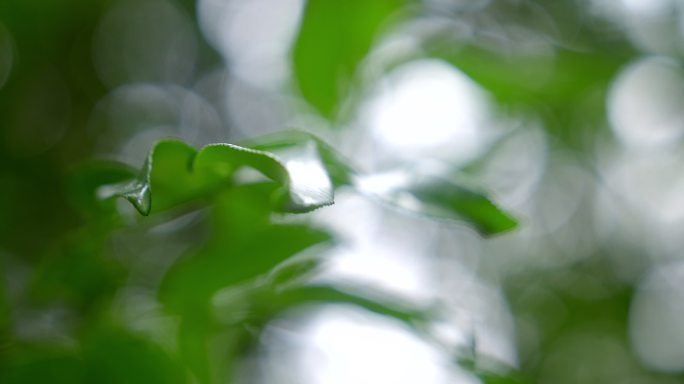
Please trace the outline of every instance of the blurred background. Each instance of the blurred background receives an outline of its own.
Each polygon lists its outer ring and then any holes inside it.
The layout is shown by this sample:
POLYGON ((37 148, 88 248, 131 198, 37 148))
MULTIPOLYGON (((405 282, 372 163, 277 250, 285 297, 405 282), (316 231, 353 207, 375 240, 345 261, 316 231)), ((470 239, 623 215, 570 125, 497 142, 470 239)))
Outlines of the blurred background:
POLYGON ((684 235, 684 146, 684 0, 219 0, 3 0, 0 7, 0 382, 153 382, 316 383, 684 383, 684 235), (403 306, 426 309, 431 315, 417 329, 403 322, 323 294, 317 305, 294 305, 269 296, 265 302, 284 310, 232 324, 240 314, 240 290, 222 290, 211 297, 212 310, 225 329, 206 331, 201 320, 182 320, 164 310, 157 293, 165 272, 212 231, 202 210, 175 217, 141 219, 128 207, 119 204, 123 224, 113 230, 80 209, 87 199, 73 191, 72 174, 90 161, 107 158, 140 168, 153 142, 173 136, 197 147, 214 142, 236 143, 294 127, 320 136, 367 176, 359 182, 361 192, 389 188, 393 176, 409 171, 466 175, 492 193, 493 200, 520 219, 516 230, 484 238, 467 225, 407 214, 348 188, 336 191, 336 204, 294 219, 333 234, 334 246, 306 250, 326 260, 306 280, 403 306), (197 333, 206 341, 200 347, 183 342, 197 333), (247 341, 228 342, 238 327, 247 341))

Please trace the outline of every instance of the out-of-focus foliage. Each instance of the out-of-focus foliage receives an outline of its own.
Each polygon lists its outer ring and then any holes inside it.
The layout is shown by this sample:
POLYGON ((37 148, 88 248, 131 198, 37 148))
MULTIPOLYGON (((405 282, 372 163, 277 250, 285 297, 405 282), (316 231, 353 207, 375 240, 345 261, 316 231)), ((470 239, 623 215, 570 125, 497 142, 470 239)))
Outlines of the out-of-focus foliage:
POLYGON ((335 118, 345 99, 351 92, 360 63, 369 52, 378 31, 390 20, 390 16, 398 11, 404 0, 384 0, 372 1, 354 0, 341 3, 323 0, 306 1, 298 38, 293 50, 294 75, 304 98, 326 117, 335 118))
MULTIPOLYGON (((212 383, 301 382, 289 359, 284 373, 274 362, 273 335, 296 333, 285 320, 319 307, 350 306, 392 321, 423 340, 470 383, 673 383, 682 381, 681 266, 681 140, 684 136, 681 3, 677 1, 525 0, 253 0, 107 0, 78 1, 0 0, 0 383, 212 383), (385 135, 402 136, 407 128, 379 129, 373 114, 405 96, 392 87, 408 78, 406 63, 431 62, 423 77, 437 76, 435 62, 453 81, 463 98, 445 101, 453 114, 481 113, 445 134, 423 125, 408 128, 416 145, 397 149, 385 135), (333 277, 341 253, 366 250, 362 275, 381 281, 397 271, 378 268, 374 257, 388 255, 398 260, 419 248, 431 293, 414 300, 370 284, 333 277), (334 211, 336 197, 358 196, 369 210, 334 211), (265 366, 277 373, 269 382, 265 366), (434 134, 444 139, 415 140, 434 134)), ((445 100, 415 100, 391 111, 413 122, 421 104, 445 100)), ((417 81, 421 96, 440 95, 434 83, 417 81)), ((415 285, 415 281, 397 281, 387 286, 415 285)))

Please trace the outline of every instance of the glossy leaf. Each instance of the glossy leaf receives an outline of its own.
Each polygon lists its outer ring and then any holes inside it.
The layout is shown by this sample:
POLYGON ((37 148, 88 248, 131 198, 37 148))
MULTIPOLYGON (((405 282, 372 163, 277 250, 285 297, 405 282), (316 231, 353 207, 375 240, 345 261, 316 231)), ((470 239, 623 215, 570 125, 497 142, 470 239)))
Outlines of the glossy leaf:
POLYGON ((357 172, 352 168, 350 160, 346 159, 327 143, 311 133, 297 130, 289 130, 261 137, 246 144, 249 147, 259 150, 277 153, 284 150, 290 150, 312 143, 315 147, 321 160, 335 187, 347 185, 351 185, 354 177, 357 172))
POLYGON ((238 169, 245 166, 256 170, 279 185, 266 200, 275 200, 276 206, 290 212, 305 212, 333 202, 333 187, 352 186, 381 200, 414 213, 469 223, 482 234, 491 235, 509 230, 518 225, 512 216, 497 207, 484 192, 464 182, 437 175, 397 174, 364 176, 355 171, 335 150, 314 135, 299 131, 291 131, 268 136, 252 142, 246 147, 229 144, 211 144, 198 151, 179 141, 162 140, 153 147, 139 178, 115 185, 100 188, 101 195, 127 198, 142 214, 149 214, 154 200, 154 211, 160 211, 189 200, 201 198, 235 182, 234 175, 238 169))
POLYGON ((101 198, 119 197, 127 199, 141 214, 146 215, 153 211, 160 211, 182 203, 209 195, 222 187, 233 183, 236 171, 243 167, 251 168, 277 183, 280 187, 272 198, 276 201, 277 208, 292 212, 305 212, 333 203, 333 186, 312 143, 303 143, 288 154, 277 156, 271 153, 230 144, 210 144, 198 151, 177 140, 162 140, 152 148, 138 178, 122 183, 101 187, 100 194, 101 198))
POLYGON ((330 119, 334 118, 351 87, 353 78, 359 64, 369 51, 381 27, 403 2, 399 0, 348 0, 342 1, 320 0, 308 0, 306 4, 298 36, 293 51, 293 65, 295 78, 303 97, 324 116, 330 119))

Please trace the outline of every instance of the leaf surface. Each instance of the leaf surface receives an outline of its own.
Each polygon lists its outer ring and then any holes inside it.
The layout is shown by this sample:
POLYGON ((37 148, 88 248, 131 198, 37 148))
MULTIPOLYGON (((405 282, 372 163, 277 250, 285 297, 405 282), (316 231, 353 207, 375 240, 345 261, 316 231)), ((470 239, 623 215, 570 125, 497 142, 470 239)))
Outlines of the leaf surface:
POLYGON ((278 156, 272 153, 230 144, 210 144, 198 151, 184 143, 176 140, 162 140, 152 148, 138 177, 123 183, 105 186, 100 189, 100 198, 118 197, 125 198, 143 215, 148 215, 152 212, 160 211, 196 198, 201 198, 235 182, 234 176, 239 169, 247 167, 257 171, 267 178, 277 183, 280 187, 273 197, 278 209, 294 212, 305 212, 333 203, 333 186, 312 143, 302 143, 287 156, 278 156))
POLYGON ((294 75, 302 95, 316 110, 328 119, 334 119, 342 101, 351 88, 353 77, 360 63, 368 53, 378 32, 391 14, 397 10, 403 1, 398 0, 348 0, 342 1, 320 0, 309 0, 306 4, 298 36, 293 51, 293 61, 294 75))

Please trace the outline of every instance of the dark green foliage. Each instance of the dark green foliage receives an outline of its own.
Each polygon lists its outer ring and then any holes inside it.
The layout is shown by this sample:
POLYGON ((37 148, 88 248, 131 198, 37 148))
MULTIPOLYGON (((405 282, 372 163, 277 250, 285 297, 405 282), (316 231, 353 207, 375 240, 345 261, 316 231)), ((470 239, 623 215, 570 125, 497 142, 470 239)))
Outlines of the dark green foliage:
POLYGON ((35 384, 44 383, 47 378, 56 383, 85 383, 84 363, 75 352, 62 350, 42 350, 34 348, 26 347, 19 354, 15 355, 11 361, 6 360, 0 363, 0 382, 10 384, 35 384))
POLYGON ((85 372, 83 374, 85 378, 84 382, 121 383, 153 383, 178 384, 187 382, 183 368, 175 361, 160 347, 144 339, 120 330, 112 329, 106 329, 96 332, 88 338, 84 347, 85 372))

